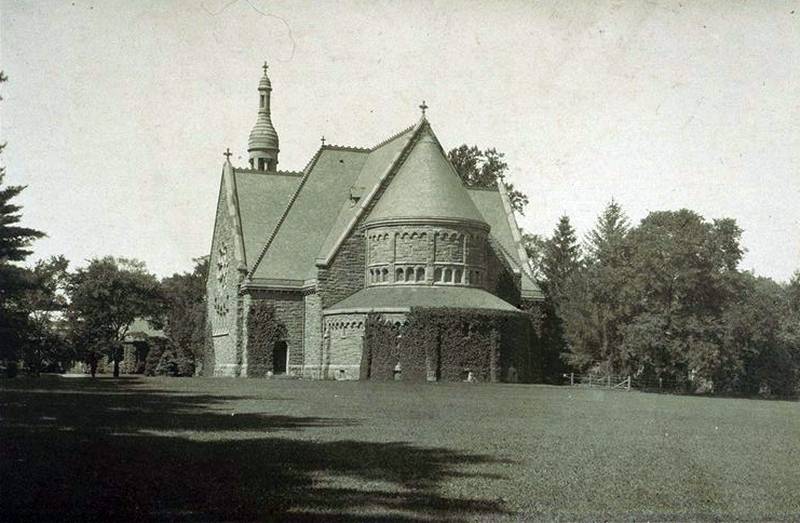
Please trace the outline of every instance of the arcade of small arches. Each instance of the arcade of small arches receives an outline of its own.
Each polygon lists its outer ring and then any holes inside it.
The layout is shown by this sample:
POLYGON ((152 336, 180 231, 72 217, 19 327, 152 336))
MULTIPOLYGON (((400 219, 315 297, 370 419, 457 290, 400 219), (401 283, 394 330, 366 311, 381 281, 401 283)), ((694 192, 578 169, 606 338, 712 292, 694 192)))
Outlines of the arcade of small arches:
POLYGON ((367 261, 366 280, 369 285, 402 284, 419 284, 481 286, 485 269, 486 230, 465 226, 463 230, 430 225, 422 225, 415 227, 401 227, 389 225, 376 228, 367 233, 367 261))
MULTIPOLYGON (((392 272, 388 266, 371 267, 368 272, 368 280, 371 285, 388 284, 425 284, 426 265, 395 265, 393 274, 394 278, 391 278, 392 272)), ((482 284, 482 271, 475 269, 466 269, 462 266, 447 266, 435 266, 433 280, 433 284, 478 285, 482 284)))

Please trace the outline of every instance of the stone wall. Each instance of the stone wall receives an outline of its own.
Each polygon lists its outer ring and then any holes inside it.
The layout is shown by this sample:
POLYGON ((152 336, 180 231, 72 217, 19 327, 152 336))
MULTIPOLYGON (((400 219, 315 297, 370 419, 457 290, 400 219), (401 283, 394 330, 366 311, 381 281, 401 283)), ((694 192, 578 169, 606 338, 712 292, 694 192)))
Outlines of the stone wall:
POLYGON ((348 380, 358 380, 362 356, 366 314, 337 314, 326 316, 324 322, 323 379, 348 380))
MULTIPOLYGON (((286 328, 286 339, 288 354, 288 364, 287 373, 291 375, 301 375, 304 362, 304 354, 305 302, 304 298, 300 292, 269 291, 261 290, 252 290, 245 294, 244 311, 250 310, 250 304, 254 301, 264 301, 272 305, 275 311, 275 318, 286 328)), ((252 368, 248 364, 248 359, 256 359, 247 354, 249 347, 245 341, 242 362, 241 376, 263 376, 273 369, 252 368)), ((244 340, 248 339, 246 321, 241 332, 244 340)))
POLYGON ((368 255, 366 280, 369 285, 378 285, 400 283, 429 284, 444 284, 482 286, 486 270, 486 232, 476 227, 451 225, 412 224, 389 224, 369 228, 366 237, 368 255))
POLYGON ((223 177, 217 209, 216 224, 209 263, 209 274, 207 282, 207 318, 210 323, 214 358, 213 368, 206 371, 216 376, 235 376, 239 374, 241 359, 241 341, 242 301, 237 291, 244 275, 239 269, 240 261, 236 258, 235 243, 235 225, 231 217, 225 196, 228 189, 223 177))
POLYGON ((321 297, 317 292, 308 294, 304 298, 305 312, 304 325, 304 363, 302 373, 303 377, 317 379, 322 379, 322 364, 323 322, 321 297))

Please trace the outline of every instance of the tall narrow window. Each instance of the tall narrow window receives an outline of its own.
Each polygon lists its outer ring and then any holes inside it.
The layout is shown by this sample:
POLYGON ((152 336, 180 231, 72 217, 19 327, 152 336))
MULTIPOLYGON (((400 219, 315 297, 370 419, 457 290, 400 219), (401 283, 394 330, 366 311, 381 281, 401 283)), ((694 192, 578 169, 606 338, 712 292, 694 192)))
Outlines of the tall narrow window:
POLYGON ((396 282, 400 282, 404 281, 404 271, 401 267, 396 270, 395 280, 396 282))
POLYGON ((261 94, 260 97, 260 107, 263 108, 265 107, 266 97, 264 94, 261 94))

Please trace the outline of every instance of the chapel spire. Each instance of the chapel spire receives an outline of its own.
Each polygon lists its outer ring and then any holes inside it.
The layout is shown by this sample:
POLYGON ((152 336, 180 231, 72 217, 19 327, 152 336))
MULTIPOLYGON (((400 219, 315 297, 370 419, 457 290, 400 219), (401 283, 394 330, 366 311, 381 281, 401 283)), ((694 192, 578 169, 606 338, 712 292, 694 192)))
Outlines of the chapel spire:
POLYGON ((257 120, 250 134, 248 145, 249 160, 252 168, 260 170, 273 172, 277 170, 279 147, 278 136, 271 121, 270 104, 271 82, 267 74, 268 65, 265 61, 263 68, 264 72, 258 87, 259 95, 259 107, 257 120))

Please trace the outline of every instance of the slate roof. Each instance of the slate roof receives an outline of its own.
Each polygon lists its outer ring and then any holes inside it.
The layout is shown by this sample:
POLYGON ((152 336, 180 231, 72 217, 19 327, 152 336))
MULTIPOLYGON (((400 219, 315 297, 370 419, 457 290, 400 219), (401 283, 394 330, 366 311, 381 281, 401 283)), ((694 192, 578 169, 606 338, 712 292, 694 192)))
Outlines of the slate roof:
POLYGON ((251 270, 250 274, 253 279, 276 279, 303 280, 312 277, 316 255, 331 226, 332 219, 344 201, 349 200, 350 188, 364 164, 367 152, 324 147, 319 151, 299 183, 297 191, 284 211, 285 218, 270 230, 264 230, 266 238, 272 237, 261 259, 251 270))
POLYGON ((392 181, 368 217, 367 223, 388 220, 404 219, 441 218, 484 223, 484 219, 469 196, 465 187, 447 158, 429 126, 425 125, 419 137, 392 181))
POLYGON ((491 229, 490 235, 500 247, 502 253, 513 268, 521 271, 522 296, 530 298, 542 298, 543 294, 529 274, 526 260, 521 259, 517 243, 513 236, 512 227, 516 227, 516 223, 509 223, 508 215, 504 206, 500 192, 496 189, 479 189, 469 188, 468 193, 491 229))
MULTIPOLYGON (((374 189, 396 160, 408 143, 414 132, 416 126, 406 129, 374 147, 369 154, 358 177, 352 186, 360 192, 359 204, 364 204, 371 190, 374 189)), ((325 259, 332 253, 338 240, 347 229, 349 224, 356 218, 361 206, 352 204, 349 198, 342 202, 335 219, 318 253, 318 259, 325 259)))
POLYGON ((234 177, 239 206, 238 209, 241 222, 244 247, 245 266, 249 268, 255 263, 268 237, 269 231, 274 227, 300 183, 301 177, 295 173, 269 173, 260 171, 233 169, 234 177))
POLYGON ((424 308, 463 308, 512 312, 521 312, 517 308, 498 297, 482 289, 467 287, 458 287, 422 285, 418 286, 378 286, 366 288, 335 304, 324 311, 326 314, 349 311, 367 312, 396 311, 406 310, 417 307, 424 308))

